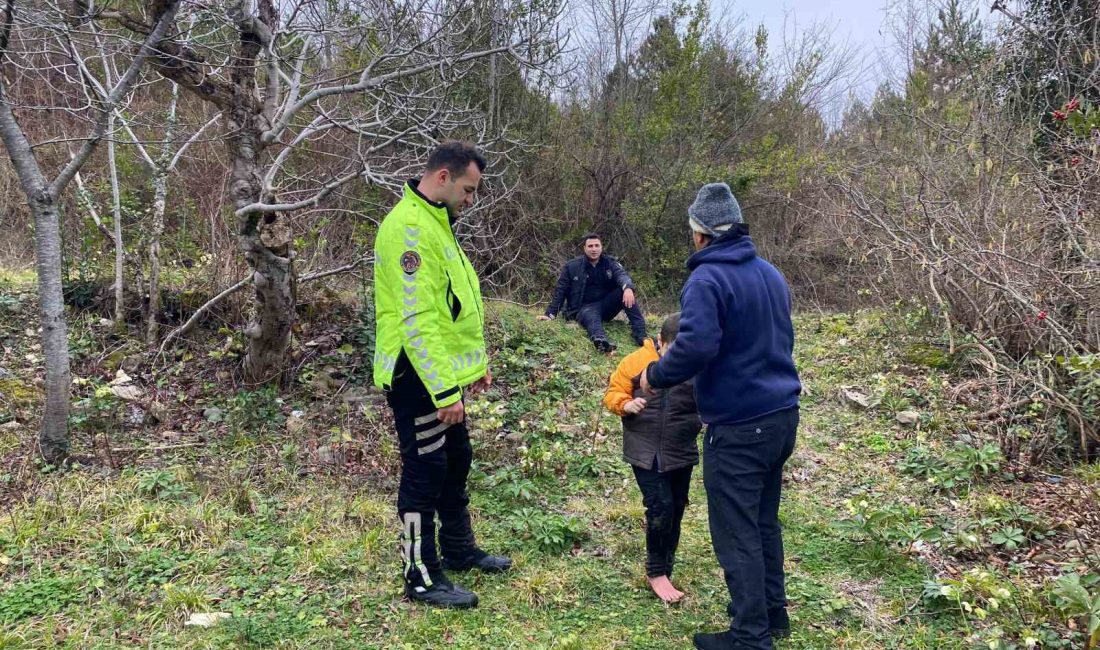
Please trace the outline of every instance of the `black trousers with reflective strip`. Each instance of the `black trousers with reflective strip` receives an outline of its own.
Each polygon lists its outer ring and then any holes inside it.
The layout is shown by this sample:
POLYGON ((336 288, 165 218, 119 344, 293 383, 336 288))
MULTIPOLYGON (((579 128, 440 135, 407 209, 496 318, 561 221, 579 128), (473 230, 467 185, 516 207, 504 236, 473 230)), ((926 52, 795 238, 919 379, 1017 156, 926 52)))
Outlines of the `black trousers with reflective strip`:
POLYGON ((393 412, 402 461, 402 470, 397 503, 398 514, 402 525, 401 547, 405 579, 411 585, 429 587, 442 574, 440 556, 437 552, 435 516, 439 516, 439 549, 443 556, 461 562, 475 550, 475 542, 468 507, 469 501, 466 486, 472 459, 472 450, 465 422, 449 426, 436 419, 437 410, 425 388, 411 367, 406 366, 395 373, 394 384, 387 394, 387 400, 393 412))

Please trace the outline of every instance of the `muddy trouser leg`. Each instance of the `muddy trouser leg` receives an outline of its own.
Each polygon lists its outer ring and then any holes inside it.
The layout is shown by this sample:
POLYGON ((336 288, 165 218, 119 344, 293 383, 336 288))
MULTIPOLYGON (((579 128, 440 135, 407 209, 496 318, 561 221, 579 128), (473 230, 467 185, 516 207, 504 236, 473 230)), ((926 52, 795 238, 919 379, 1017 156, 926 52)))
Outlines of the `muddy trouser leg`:
POLYGON ((632 467, 643 498, 643 503, 646 509, 646 573, 648 577, 667 576, 670 569, 668 561, 670 555, 669 550, 672 539, 672 526, 674 518, 674 506, 671 486, 667 478, 655 469, 648 470, 637 467, 632 467))
POLYGON ((690 482, 693 470, 692 466, 666 472, 668 482, 671 490, 673 510, 673 520, 667 555, 666 565, 668 569, 668 574, 671 578, 675 562, 675 556, 680 539, 682 519, 689 501, 690 482))

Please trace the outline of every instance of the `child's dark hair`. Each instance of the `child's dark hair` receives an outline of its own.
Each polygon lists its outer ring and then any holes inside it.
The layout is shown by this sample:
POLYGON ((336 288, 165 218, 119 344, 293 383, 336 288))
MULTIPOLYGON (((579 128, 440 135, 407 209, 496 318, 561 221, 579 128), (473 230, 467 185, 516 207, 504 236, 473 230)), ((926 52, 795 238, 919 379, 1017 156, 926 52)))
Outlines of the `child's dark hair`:
POLYGON ((675 339, 678 334, 680 323, 681 313, 677 312, 668 316, 664 321, 661 328, 660 333, 661 340, 664 345, 670 345, 675 339))

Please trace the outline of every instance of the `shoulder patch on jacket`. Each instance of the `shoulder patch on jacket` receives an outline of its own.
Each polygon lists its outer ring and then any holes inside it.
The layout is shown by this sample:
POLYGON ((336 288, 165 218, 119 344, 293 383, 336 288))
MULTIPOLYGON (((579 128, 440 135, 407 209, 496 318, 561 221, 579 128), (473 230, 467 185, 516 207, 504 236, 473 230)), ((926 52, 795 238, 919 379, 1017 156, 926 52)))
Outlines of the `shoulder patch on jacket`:
POLYGON ((416 251, 408 250, 401 257, 400 261, 403 271, 407 274, 412 274, 416 272, 421 265, 421 260, 420 256, 416 251))

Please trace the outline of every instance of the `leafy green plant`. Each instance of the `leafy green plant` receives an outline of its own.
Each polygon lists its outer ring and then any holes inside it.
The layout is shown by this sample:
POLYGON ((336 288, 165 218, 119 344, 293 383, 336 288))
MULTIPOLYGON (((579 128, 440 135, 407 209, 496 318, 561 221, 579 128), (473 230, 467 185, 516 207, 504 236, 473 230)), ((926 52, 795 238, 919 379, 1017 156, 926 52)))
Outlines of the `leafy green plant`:
POLYGON ((102 348, 97 333, 88 327, 86 321, 82 320, 76 320, 73 324, 68 334, 68 346, 70 354, 74 359, 82 359, 102 348))
POLYGON ((954 579, 950 578, 926 581, 924 586, 923 597, 926 602, 931 605, 947 606, 956 609, 959 614, 968 620, 974 619, 985 620, 991 612, 998 611, 1014 598, 1010 583, 1003 582, 989 571, 981 568, 967 570, 960 578, 954 579))
POLYGON ((878 498, 871 496, 866 499, 855 500, 850 498, 846 503, 849 516, 832 524, 835 528, 852 533, 864 538, 887 544, 903 542, 908 543, 922 539, 930 541, 938 538, 940 531, 937 527, 924 525, 922 512, 914 506, 888 503, 880 505, 869 500, 878 498))
POLYGON ((1069 385, 1065 393, 1081 411, 1085 420, 1095 423, 1100 419, 1100 354, 1087 354, 1075 355, 1068 357, 1059 356, 1055 358, 1069 377, 1069 385))
POLYGON ((1100 576, 1094 575, 1082 576, 1076 573, 1071 573, 1061 577, 1056 581, 1052 590, 1052 596, 1055 606, 1067 617, 1080 620, 1087 636, 1087 648, 1095 647, 1100 641, 1100 589, 1100 576))
POLYGON ((852 604, 850 600, 841 594, 835 594, 821 604, 822 611, 828 615, 838 615, 848 610, 852 604))
POLYGON ((0 313, 17 311, 22 301, 16 296, 1 292, 0 293, 0 313))
POLYGON ((75 429, 95 432, 113 428, 116 423, 119 409, 122 403, 112 392, 109 386, 99 380, 92 380, 86 383, 91 389, 90 394, 76 401, 70 414, 69 423, 75 429))
POLYGON ((226 401, 227 421, 232 431, 243 434, 257 434, 265 432, 270 428, 282 425, 285 421, 285 417, 282 412, 282 404, 283 400, 279 397, 276 389, 272 387, 266 387, 253 391, 241 391, 226 401))
POLYGON ((968 521, 962 521, 954 529, 944 535, 942 542, 944 548, 954 554, 960 556, 981 554, 986 548, 986 538, 981 528, 976 522, 968 521))
POLYGON ((138 477, 136 487, 138 493, 148 498, 165 499, 173 499, 181 496, 186 493, 186 488, 174 472, 163 469, 158 469, 145 472, 138 477))
POLYGON ((976 506, 981 515, 979 523, 983 530, 990 531, 990 541, 1009 550, 1014 550, 1036 540, 1044 539, 1052 533, 1049 526, 1024 505, 996 495, 985 495, 976 506))
POLYGON ((574 516, 564 516, 554 513, 550 513, 530 507, 524 507, 512 513, 507 520, 509 526, 524 539, 529 541, 542 552, 553 554, 559 554, 569 549, 587 537, 588 533, 583 522, 574 516))
POLYGON ((1005 527, 994 532, 990 535, 989 539, 992 543, 1010 550, 1014 550, 1026 544, 1027 539, 1022 529, 1015 527, 1005 527))
POLYGON ((571 473, 581 477, 597 477, 602 476, 604 463, 600 458, 590 455, 584 455, 577 458, 571 466, 571 473))
POLYGON ((495 488, 513 500, 526 501, 534 500, 537 490, 535 483, 520 472, 518 468, 512 467, 507 467, 496 471, 492 475, 485 477, 484 482, 489 488, 495 488))
POLYGON ((84 599, 86 587, 79 576, 36 576, 16 582, 11 588, 0 593, 0 622, 13 623, 24 618, 58 612, 68 606, 84 599))
POLYGON ((1002 460, 1001 450, 995 444, 987 444, 977 447, 960 440, 941 456, 936 456, 931 448, 920 446, 911 448, 904 460, 899 463, 899 469, 905 473, 924 478, 931 484, 939 489, 947 491, 958 489, 967 490, 975 480, 988 478, 1000 469, 1002 460))

